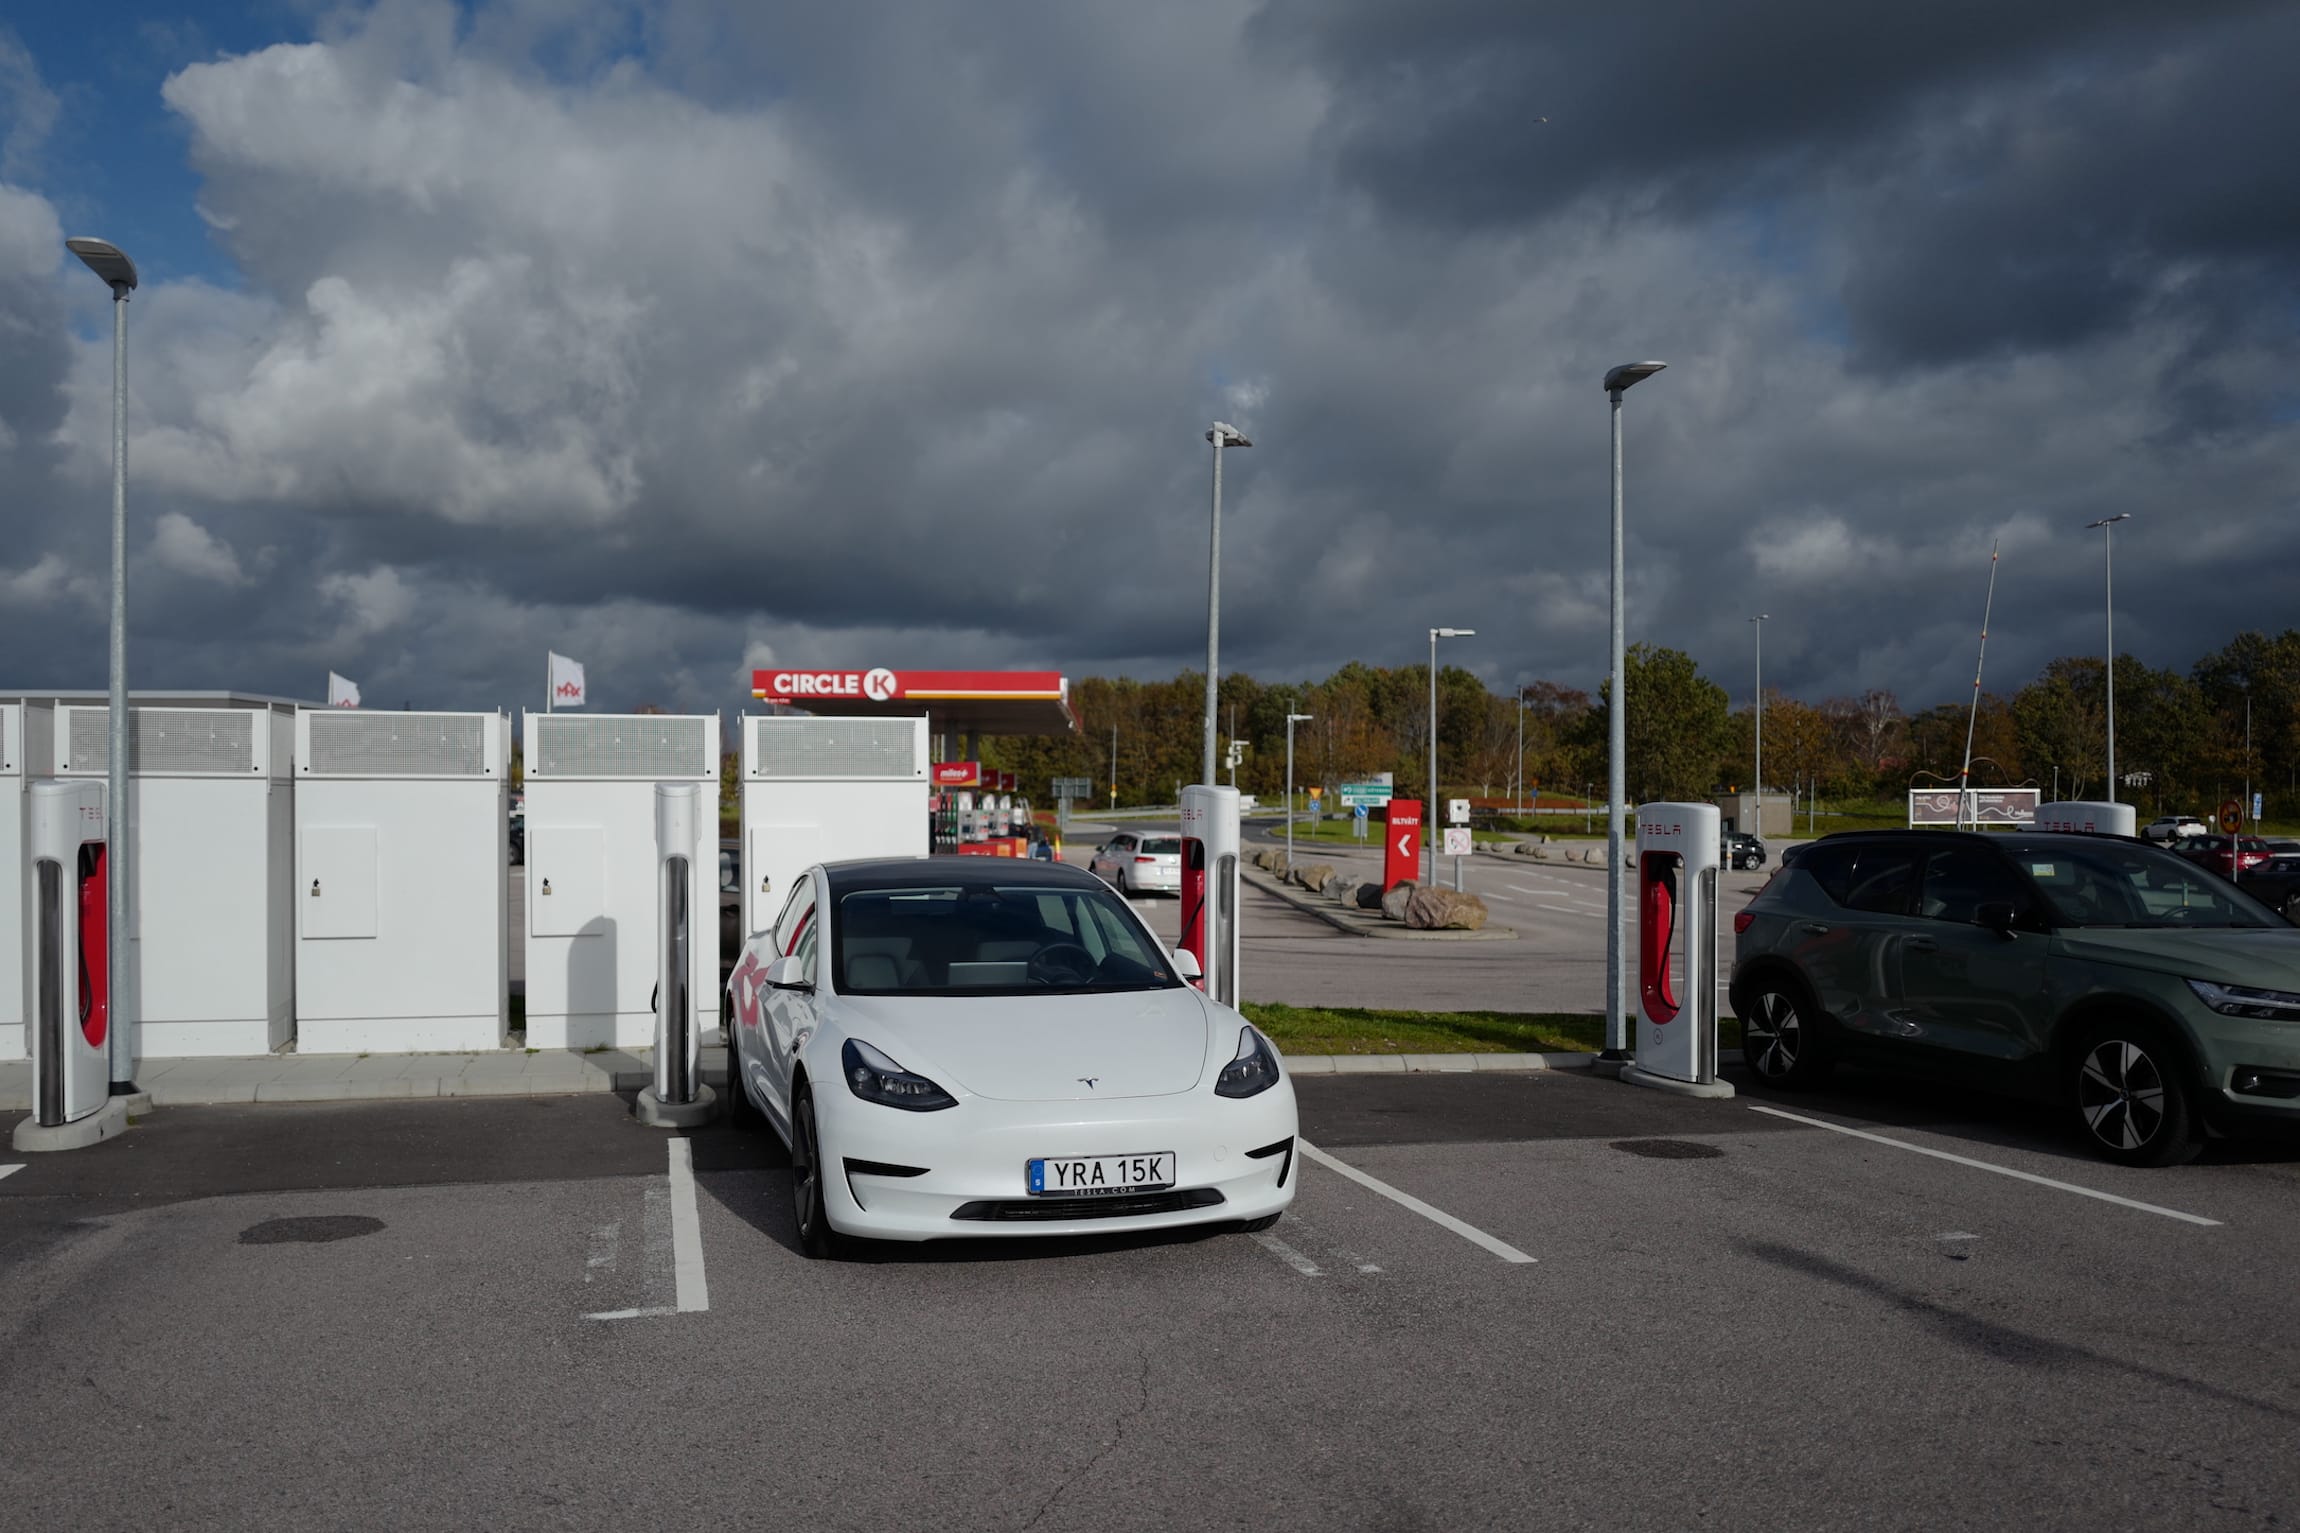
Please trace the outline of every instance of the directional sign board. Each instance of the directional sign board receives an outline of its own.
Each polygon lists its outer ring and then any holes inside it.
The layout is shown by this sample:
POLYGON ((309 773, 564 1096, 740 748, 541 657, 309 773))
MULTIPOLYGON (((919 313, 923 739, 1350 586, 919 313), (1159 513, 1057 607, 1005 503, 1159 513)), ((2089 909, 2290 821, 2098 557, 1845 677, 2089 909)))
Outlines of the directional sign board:
POLYGON ((1091 798, 1093 792, 1091 778, 1053 778, 1051 796, 1056 799, 1082 799, 1091 798))
POLYGON ((1472 833, 1468 828, 1448 827, 1444 833, 1444 854, 1450 857, 1460 857, 1472 854, 1472 833))
POLYGON ((1343 783, 1339 790, 1343 804, 1353 806, 1379 806, 1389 803, 1394 795, 1389 784, 1372 782, 1343 783))

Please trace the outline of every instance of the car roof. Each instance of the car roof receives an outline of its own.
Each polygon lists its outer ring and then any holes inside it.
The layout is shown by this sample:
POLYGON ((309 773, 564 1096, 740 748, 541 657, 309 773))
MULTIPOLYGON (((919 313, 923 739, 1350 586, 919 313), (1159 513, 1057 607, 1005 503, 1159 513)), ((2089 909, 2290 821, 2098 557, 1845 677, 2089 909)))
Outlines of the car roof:
POLYGON ((1970 831, 1929 827, 1896 827, 1853 830, 1833 832, 1807 844, 1808 848, 1843 842, 1847 843, 1868 840, 1905 840, 1919 836, 1929 841, 1951 840, 2001 846, 2008 837, 2017 837, 2025 842, 2096 844, 2107 842, 2158 850, 2162 848, 2137 836, 2129 837, 2103 833, 2033 830, 2014 827, 1990 831, 1970 831))
POLYGON ((929 887, 991 888, 1025 879, 1034 884, 1052 884, 1100 891, 1108 886, 1082 869, 1044 860, 947 855, 926 857, 858 859, 824 863, 822 867, 834 899, 860 890, 929 887))

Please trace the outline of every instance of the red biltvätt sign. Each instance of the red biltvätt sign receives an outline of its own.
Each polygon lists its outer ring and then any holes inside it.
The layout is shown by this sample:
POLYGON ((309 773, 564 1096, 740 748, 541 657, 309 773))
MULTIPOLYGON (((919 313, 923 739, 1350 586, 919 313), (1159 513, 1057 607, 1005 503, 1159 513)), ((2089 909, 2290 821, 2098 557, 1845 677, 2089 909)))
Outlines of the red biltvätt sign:
POLYGON ((1385 844, 1383 885, 1385 890, 1394 888, 1400 883, 1417 879, 1422 830, 1422 806, 1419 801, 1392 798, 1387 807, 1387 823, 1384 833, 1385 844))

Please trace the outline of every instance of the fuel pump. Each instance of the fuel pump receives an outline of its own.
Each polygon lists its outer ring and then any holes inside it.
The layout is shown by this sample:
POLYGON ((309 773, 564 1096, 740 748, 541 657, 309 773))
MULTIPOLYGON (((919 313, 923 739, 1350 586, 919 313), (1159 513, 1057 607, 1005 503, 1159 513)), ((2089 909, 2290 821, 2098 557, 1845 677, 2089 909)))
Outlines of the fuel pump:
MULTIPOLYGON (((700 939, 703 914, 694 908, 692 864, 700 820, 699 783, 657 783, 654 802, 657 855, 657 967, 654 1081, 639 1091, 633 1113, 642 1123, 663 1127, 689 1127, 709 1121, 716 1097, 700 1077, 700 1038, 693 991, 694 943, 700 939)), ((717 915, 709 912, 711 939, 716 941, 717 915)))
POLYGON ((34 1076, 34 1114, 15 1129, 14 1144, 17 1150, 70 1149, 111 1137, 126 1127, 126 1098, 110 1095, 107 953, 109 940, 106 852, 106 787, 99 781, 42 781, 29 785, 29 849, 32 939, 27 1040, 34 1076))
POLYGON ((1191 952, 1201 966, 1203 992, 1223 1005, 1238 1005, 1240 811, 1237 790, 1223 786, 1186 786, 1181 794, 1181 932, 1177 947, 1191 952))
POLYGON ((2082 801, 2069 801, 2044 804, 2036 809, 2033 830, 2115 835, 2129 837, 2137 835, 2137 815, 2135 806, 2121 803, 2082 801))
POLYGON ((1635 1062, 1621 1070, 1621 1080, 1695 1096, 1731 1097, 1735 1089, 1718 1078, 1717 947, 1717 892, 1722 856, 1720 811, 1709 804, 1666 802, 1642 805, 1637 809, 1638 1002, 1634 1042, 1635 1062))

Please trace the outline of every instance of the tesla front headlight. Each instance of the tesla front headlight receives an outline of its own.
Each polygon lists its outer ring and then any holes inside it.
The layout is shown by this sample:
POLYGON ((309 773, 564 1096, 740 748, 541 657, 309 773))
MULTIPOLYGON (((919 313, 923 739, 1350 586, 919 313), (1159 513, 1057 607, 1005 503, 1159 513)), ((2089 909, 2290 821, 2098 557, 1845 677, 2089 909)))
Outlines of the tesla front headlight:
POLYGON ((1237 1055, 1219 1072, 1215 1088, 1217 1095, 1234 1098, 1250 1097, 1270 1088, 1281 1078, 1278 1063, 1268 1045, 1255 1028, 1249 1025, 1241 1030, 1237 1055))
POLYGON ((869 1044, 851 1039, 844 1043, 841 1053, 842 1069, 851 1093, 862 1100, 914 1112, 934 1111, 956 1106, 955 1099, 937 1083, 906 1070, 869 1044))
POLYGON ((2190 978, 2186 983, 2205 1005, 2217 1013, 2228 1016, 2300 1022, 2300 994, 2261 988, 2227 985, 2190 978))

